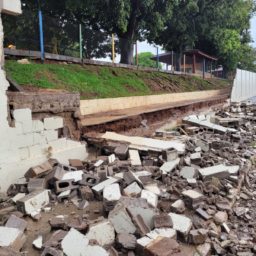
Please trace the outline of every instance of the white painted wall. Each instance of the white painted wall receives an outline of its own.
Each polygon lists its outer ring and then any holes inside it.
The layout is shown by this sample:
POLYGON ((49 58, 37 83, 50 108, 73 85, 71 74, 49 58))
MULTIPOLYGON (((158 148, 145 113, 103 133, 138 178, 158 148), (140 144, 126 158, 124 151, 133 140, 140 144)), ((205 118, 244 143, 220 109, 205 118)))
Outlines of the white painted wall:
POLYGON ((19 178, 23 177, 24 173, 31 167, 40 164, 45 161, 50 157, 55 158, 64 164, 68 164, 68 159, 79 159, 84 160, 87 156, 86 145, 64 138, 58 138, 58 129, 63 127, 63 121, 61 117, 50 118, 46 118, 42 121, 32 120, 31 109, 21 109, 13 111, 14 123, 14 127, 10 127, 7 119, 8 115, 6 91, 9 85, 6 79, 4 70, 2 68, 3 64, 3 30, 1 18, 1 10, 10 14, 18 14, 20 11, 20 0, 0 0, 0 84, 0 191, 5 192, 12 183, 19 178))
POLYGON ((237 69, 236 76, 233 85, 231 97, 231 102, 238 102, 245 101, 251 98, 256 96, 256 73, 251 72, 239 69, 237 69))

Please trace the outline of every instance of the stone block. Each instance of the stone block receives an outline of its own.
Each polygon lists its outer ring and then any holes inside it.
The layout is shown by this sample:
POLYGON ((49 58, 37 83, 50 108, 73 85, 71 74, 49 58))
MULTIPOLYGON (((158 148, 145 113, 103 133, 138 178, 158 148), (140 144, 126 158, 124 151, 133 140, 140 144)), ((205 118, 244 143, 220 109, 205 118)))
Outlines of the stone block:
POLYGON ((151 229, 150 228, 144 221, 144 220, 141 215, 137 214, 139 215, 132 215, 132 218, 133 222, 137 228, 137 232, 142 236, 144 236, 148 233, 149 233, 151 229))
POLYGON ((178 243, 174 240, 169 238, 158 237, 158 238, 149 243, 145 249, 145 255, 148 256, 185 256, 185 254, 181 252, 181 250, 178 243))
POLYGON ((63 128, 63 118, 61 117, 50 117, 48 118, 44 118, 44 128, 47 130, 54 130, 58 129, 63 128))
POLYGON ((81 160, 77 159, 69 159, 69 165, 76 168, 78 170, 83 170, 84 168, 83 162, 81 160))
MULTIPOLYGON (((32 114, 31 109, 17 109, 13 111, 13 117, 15 121, 22 123, 27 121, 31 121, 32 119, 32 114)), ((8 1, 3 1, 6 2, 8 1)))
POLYGON ((40 210, 44 207, 49 204, 49 194, 48 190, 43 190, 39 191, 36 191, 29 194, 22 198, 17 201, 17 205, 18 209, 24 213, 29 215, 34 212, 38 210, 40 210))
POLYGON ((6 221, 5 227, 11 228, 15 228, 19 230, 20 230, 21 234, 22 233, 26 230, 28 223, 23 219, 19 218, 14 215, 11 215, 7 222, 6 221))
POLYGON ((131 161, 131 165, 134 166, 140 166, 142 165, 140 157, 138 150, 129 150, 129 157, 131 161))
POLYGON ((177 231, 183 235, 185 236, 188 235, 188 234, 192 227, 192 221, 187 217, 186 216, 173 213, 171 213, 169 214, 172 220, 173 225, 173 229, 177 231))
POLYGON ((119 145, 119 146, 115 148, 114 152, 117 157, 121 160, 126 160, 128 156, 128 145, 124 144, 123 144, 119 145))
POLYGON ((186 208, 185 209, 185 204, 183 200, 180 199, 176 201, 171 205, 171 210, 174 212, 179 214, 184 213, 184 212, 186 208))
POLYGON ((205 220, 208 220, 212 218, 212 216, 210 216, 207 212, 200 208, 198 208, 197 210, 196 208, 196 213, 205 220))
POLYGON ((42 132, 44 129, 44 123, 42 121, 38 120, 33 120, 32 123, 32 128, 33 132, 42 132))
POLYGON ((197 173, 194 167, 190 167, 186 166, 182 168, 180 172, 180 176, 184 178, 185 179, 194 179, 196 177, 197 173))
POLYGON ((151 231, 151 232, 147 234, 148 237, 152 239, 155 239, 159 237, 164 237, 174 239, 176 240, 177 236, 177 234, 176 230, 175 230, 171 228, 158 228, 151 231))
POLYGON ((208 235, 208 231, 204 229, 200 229, 196 230, 192 230, 189 232, 188 239, 188 243, 196 245, 204 244, 208 236, 206 235, 208 235))
POLYGON ((117 242, 118 246, 120 246, 122 248, 129 250, 134 250, 136 246, 136 238, 135 236, 131 234, 122 233, 117 235, 117 242))
POLYGON ((108 211, 112 210, 117 202, 118 201, 120 200, 121 196, 120 187, 118 183, 114 183, 104 188, 103 193, 103 204, 106 210, 107 211, 108 211))
POLYGON ((142 189, 141 188, 137 183, 138 182, 134 182, 128 186, 123 190, 123 194, 126 196, 131 197, 139 197, 141 193, 142 189))
POLYGON ((161 170, 163 174, 167 174, 174 170, 179 164, 180 162, 180 158, 178 158, 176 159, 165 163, 160 167, 160 171, 161 170))
POLYGON ((61 242, 61 246, 66 256, 96 256, 94 255, 101 256, 108 256, 108 253, 102 247, 98 246, 93 246, 89 245, 89 240, 82 234, 76 230, 72 228, 61 242))
POLYGON ((105 220, 105 221, 90 225, 88 233, 86 234, 86 238, 89 240, 96 240, 99 245, 102 246, 107 246, 112 245, 115 241, 115 230, 113 226, 109 221, 105 220))
POLYGON ((108 220, 111 222, 115 229, 116 233, 120 234, 121 233, 133 234, 136 232, 136 228, 134 224, 133 223, 131 218, 127 212, 125 207, 122 205, 117 205, 109 214, 108 220))
POLYGON ((17 244, 21 243, 18 241, 22 239, 22 233, 19 228, 6 227, 2 227, 1 225, 0 230, 0 247, 9 247, 13 249, 17 249, 17 244))
POLYGON ((54 232, 50 237, 43 245, 44 248, 51 247, 57 247, 59 244, 64 238, 67 234, 69 232, 62 230, 58 230, 54 232))
POLYGON ((33 179, 34 178, 30 179, 27 186, 29 193, 33 192, 37 190, 44 190, 46 187, 46 182, 45 178, 35 178, 33 179))
POLYGON ((209 179, 213 177, 220 178, 220 179, 229 177, 230 175, 229 170, 230 169, 223 165, 215 165, 217 166, 208 167, 200 169, 199 168, 199 173, 203 179, 209 179))
POLYGON ((52 168, 51 164, 47 161, 42 164, 31 168, 30 168, 27 173, 26 172, 24 176, 27 178, 30 178, 39 177, 39 176, 44 174, 49 171, 53 169, 52 168))
POLYGON ((79 191, 80 195, 83 200, 92 201, 94 200, 94 195, 92 189, 88 186, 80 186, 79 191))
POLYGON ((172 225, 172 221, 169 215, 167 214, 161 214, 159 215, 155 215, 154 218, 154 227, 157 228, 171 228, 173 224, 172 225))
POLYGON ((202 203, 204 199, 204 195, 194 190, 185 190, 187 191, 183 191, 182 194, 184 197, 184 199, 186 206, 192 209, 194 208, 201 203, 202 203))
POLYGON ((147 200, 148 204, 156 208, 158 203, 158 196, 152 192, 146 190, 142 190, 141 194, 141 198, 143 198, 147 200))
POLYGON ((46 130, 45 132, 44 130, 44 135, 46 139, 46 140, 48 143, 54 141, 58 140, 58 131, 54 130, 46 130))
POLYGON ((76 171, 66 172, 63 176, 61 180, 63 181, 68 180, 69 180, 73 179, 75 183, 76 182, 81 181, 83 178, 84 172, 80 170, 81 171, 76 171))

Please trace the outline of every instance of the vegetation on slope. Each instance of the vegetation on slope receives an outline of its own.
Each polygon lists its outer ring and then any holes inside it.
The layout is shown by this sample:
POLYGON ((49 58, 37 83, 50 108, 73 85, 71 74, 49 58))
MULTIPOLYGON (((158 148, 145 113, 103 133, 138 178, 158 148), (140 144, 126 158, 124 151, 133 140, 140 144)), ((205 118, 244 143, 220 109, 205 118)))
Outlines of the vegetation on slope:
POLYGON ((59 64, 53 63, 45 64, 33 63, 26 65, 17 63, 16 61, 10 60, 6 62, 5 68, 10 77, 26 89, 35 90, 40 89, 56 89, 65 90, 73 92, 80 92, 82 99, 115 97, 134 96, 156 94, 176 92, 186 92, 200 90, 220 89, 229 86, 229 82, 225 80, 216 80, 218 79, 205 80, 197 77, 172 75, 159 72, 151 72, 132 70, 128 69, 107 67, 88 65, 83 66, 75 64, 59 64))

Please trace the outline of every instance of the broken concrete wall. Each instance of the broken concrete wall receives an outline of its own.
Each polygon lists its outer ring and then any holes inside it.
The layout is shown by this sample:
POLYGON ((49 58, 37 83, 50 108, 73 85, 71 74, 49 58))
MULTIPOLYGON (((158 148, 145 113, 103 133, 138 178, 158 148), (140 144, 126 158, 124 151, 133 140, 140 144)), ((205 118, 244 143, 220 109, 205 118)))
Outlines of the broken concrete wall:
MULTIPOLYGON (((10 86, 6 79, 4 70, 2 68, 4 63, 3 58, 3 36, 4 38, 1 16, 0 17, 0 86, 0 178, 0 191, 5 192, 9 185, 22 176, 31 166, 39 164, 50 157, 56 158, 63 163, 68 163, 68 158, 83 159, 87 157, 86 149, 85 145, 78 142, 72 141, 65 138, 58 139, 58 129, 63 127, 63 122, 62 118, 46 118, 42 121, 32 119, 31 109, 19 109, 12 112, 14 120, 13 127, 10 127, 7 119, 8 114, 6 90, 10 86)), ((0 13, 3 12, 10 14, 17 14, 21 13, 21 5, 19 0, 0 0, 0 13)))
POLYGON ((239 69, 237 69, 236 76, 234 81, 233 86, 231 97, 231 102, 238 102, 245 101, 251 98, 256 96, 256 90, 255 86, 256 82, 256 73, 251 72, 239 69))

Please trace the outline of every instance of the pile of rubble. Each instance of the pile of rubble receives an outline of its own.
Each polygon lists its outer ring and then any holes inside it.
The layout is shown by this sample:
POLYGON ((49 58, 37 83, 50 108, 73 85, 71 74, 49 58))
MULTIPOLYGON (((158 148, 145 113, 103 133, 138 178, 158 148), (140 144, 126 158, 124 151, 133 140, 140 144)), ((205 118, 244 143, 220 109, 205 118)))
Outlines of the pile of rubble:
POLYGON ((81 211, 81 215, 71 218, 72 214, 68 210, 61 215, 53 216, 49 221, 51 228, 51 235, 48 240, 42 235, 34 238, 33 246, 45 256, 56 256, 65 255, 69 256, 110 255, 180 256, 185 255, 203 256, 212 255, 224 255, 253 256, 256 252, 256 211, 256 172, 254 164, 256 129, 254 125, 256 120, 256 106, 246 105, 233 106, 228 110, 221 110, 213 116, 190 116, 184 119, 182 125, 175 131, 158 131, 155 135, 163 137, 158 139, 128 138, 113 134, 104 135, 102 139, 91 138, 87 141, 97 147, 100 153, 95 161, 82 162, 78 160, 70 160, 70 166, 63 165, 52 159, 41 165, 31 168, 22 179, 13 184, 8 191, 8 198, 2 199, 0 214, 5 217, 0 230, 0 255, 19 255, 26 240, 27 217, 39 222, 44 212, 50 212, 55 205, 72 203, 81 211), (93 201, 103 202, 104 214, 99 218, 90 221, 85 211, 93 201), (111 135, 112 141, 105 138, 111 135), (175 136, 176 141, 169 141, 175 136))

